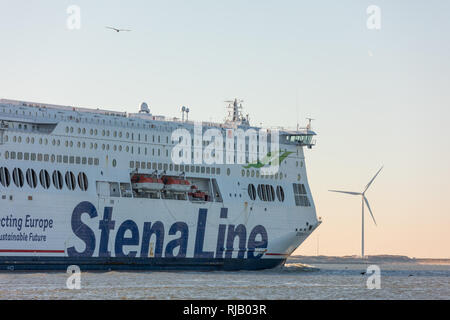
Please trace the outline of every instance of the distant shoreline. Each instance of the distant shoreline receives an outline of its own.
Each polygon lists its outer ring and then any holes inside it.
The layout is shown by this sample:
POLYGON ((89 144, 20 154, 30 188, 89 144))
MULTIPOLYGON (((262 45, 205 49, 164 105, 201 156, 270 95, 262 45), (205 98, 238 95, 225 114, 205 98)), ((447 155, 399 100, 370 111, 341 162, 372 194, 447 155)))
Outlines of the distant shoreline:
POLYGON ((331 263, 335 264, 354 263, 398 263, 404 263, 427 264, 450 264, 450 259, 438 258, 411 258, 407 256, 397 255, 371 255, 364 258, 355 255, 351 256, 309 256, 295 255, 288 258, 288 262, 313 263, 331 263))

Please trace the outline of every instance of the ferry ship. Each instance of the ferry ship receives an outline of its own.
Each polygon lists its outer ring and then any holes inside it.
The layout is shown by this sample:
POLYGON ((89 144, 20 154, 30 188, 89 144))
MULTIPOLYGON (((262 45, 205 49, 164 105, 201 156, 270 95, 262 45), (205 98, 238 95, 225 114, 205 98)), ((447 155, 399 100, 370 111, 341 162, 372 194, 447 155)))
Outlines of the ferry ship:
POLYGON ((304 151, 316 145, 310 123, 304 128, 286 129, 251 126, 248 116, 242 115, 242 100, 228 101, 229 114, 223 123, 195 122, 188 119, 189 109, 182 107, 182 118, 171 118, 152 114, 147 104, 143 102, 136 113, 130 113, 2 99, 0 103, 0 270, 64 270, 74 264, 83 271, 92 270, 258 270, 280 266, 322 222, 317 216, 307 177, 304 151), (187 139, 173 134, 178 130, 194 138, 187 139), (185 161, 174 161, 174 155, 183 156, 185 161), (208 135, 212 128, 216 136, 208 135), (208 159, 208 146, 212 156, 208 159))

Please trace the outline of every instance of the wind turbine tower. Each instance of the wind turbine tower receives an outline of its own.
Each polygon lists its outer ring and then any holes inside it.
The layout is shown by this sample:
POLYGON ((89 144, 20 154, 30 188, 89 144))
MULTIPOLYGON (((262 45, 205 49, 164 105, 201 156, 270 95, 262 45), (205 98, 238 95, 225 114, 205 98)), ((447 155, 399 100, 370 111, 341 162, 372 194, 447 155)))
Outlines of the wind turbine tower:
POLYGON ((334 190, 330 190, 328 191, 353 195, 357 195, 361 196, 362 206, 362 229, 361 250, 361 255, 363 258, 365 257, 364 252, 364 206, 366 205, 375 224, 376 225, 377 225, 371 209, 368 201, 365 195, 366 192, 377 176, 383 168, 383 165, 369 182, 366 186, 363 192, 354 192, 346 191, 334 190))

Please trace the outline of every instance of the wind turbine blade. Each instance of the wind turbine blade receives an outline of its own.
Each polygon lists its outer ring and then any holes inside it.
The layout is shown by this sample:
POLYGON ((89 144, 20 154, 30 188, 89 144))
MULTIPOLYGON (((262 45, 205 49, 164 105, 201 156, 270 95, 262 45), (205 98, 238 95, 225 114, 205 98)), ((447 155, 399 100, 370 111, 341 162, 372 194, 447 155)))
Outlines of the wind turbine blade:
POLYGON ((379 173, 383 168, 383 166, 382 166, 375 175, 369 182, 366 186, 363 192, 363 194, 366 190, 367 192, 367 190, 375 179, 379 173))
POLYGON ((367 206, 367 208, 368 208, 372 218, 375 224, 376 226, 377 224, 374 217, 368 201, 366 197, 364 195, 363 198, 367 206))
POLYGON ((344 191, 334 190, 329 190, 327 191, 334 192, 347 194, 356 195, 361 195, 361 193, 355 192, 344 191))

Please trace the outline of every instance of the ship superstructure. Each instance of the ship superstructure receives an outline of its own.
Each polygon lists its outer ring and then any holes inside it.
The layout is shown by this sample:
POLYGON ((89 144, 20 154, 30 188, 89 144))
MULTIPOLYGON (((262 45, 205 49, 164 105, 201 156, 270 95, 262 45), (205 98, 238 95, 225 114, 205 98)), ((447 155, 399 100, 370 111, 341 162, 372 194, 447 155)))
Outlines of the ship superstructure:
POLYGON ((153 115, 144 102, 137 113, 130 113, 1 99, 0 104, 0 268, 13 270, 64 269, 69 265, 79 265, 82 270, 107 269, 170 269, 229 270, 270 268, 283 264, 288 256, 308 237, 319 224, 307 179, 304 150, 315 144, 311 127, 288 130, 279 128, 265 129, 251 126, 248 116, 242 117, 240 100, 230 101, 230 117, 223 123, 189 121, 184 107, 182 119, 153 115), (190 134, 190 139, 174 138, 177 130, 190 134), (180 155, 189 162, 173 161, 180 155), (267 146, 261 143, 261 137, 267 137, 267 146), (213 131, 216 138, 210 140, 213 131))

